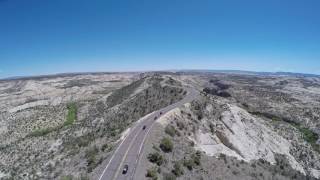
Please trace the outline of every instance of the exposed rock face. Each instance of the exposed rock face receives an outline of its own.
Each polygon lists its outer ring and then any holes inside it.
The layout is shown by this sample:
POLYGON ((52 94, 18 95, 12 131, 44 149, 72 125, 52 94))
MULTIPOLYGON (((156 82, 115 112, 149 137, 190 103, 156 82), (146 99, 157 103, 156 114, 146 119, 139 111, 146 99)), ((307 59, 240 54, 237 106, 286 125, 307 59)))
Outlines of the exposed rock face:
POLYGON ((264 179, 320 179, 320 147, 319 143, 320 125, 320 78, 284 76, 256 76, 221 74, 194 74, 154 73, 147 74, 124 73, 108 74, 101 73, 63 76, 7 81, 0 81, 0 179, 10 178, 23 179, 59 179, 68 175, 78 178, 96 179, 99 168, 134 122, 146 115, 181 99, 185 94, 183 85, 199 90, 202 94, 192 102, 170 111, 159 118, 146 143, 141 160, 143 164, 137 168, 138 180, 144 179, 147 169, 157 167, 156 175, 160 178, 177 177, 181 179, 212 179, 212 178, 233 180, 264 179), (171 151, 163 152, 159 146, 164 137, 173 144, 171 151), (160 160, 156 164, 148 161, 148 154, 155 153, 160 160))
POLYGON ((97 75, 81 75, 35 80, 20 80, 2 82, 16 91, 9 90, 2 86, 0 97, 3 103, 0 115, 0 138, 1 142, 0 147, 0 175, 4 178, 29 179, 60 179, 65 176, 81 177, 95 179, 96 169, 110 154, 128 128, 141 117, 156 110, 169 105, 182 98, 184 91, 178 83, 174 85, 165 83, 170 79, 156 75, 152 76, 138 77, 134 74, 99 74, 97 75), (70 110, 70 103, 74 109, 70 110), (70 115, 71 111, 76 114, 70 115), (69 116, 74 117, 70 120, 69 116))
MULTIPOLYGON (((270 152, 278 154, 285 154, 293 168, 319 178, 319 172, 320 168, 319 159, 320 146, 316 144, 319 140, 320 119, 319 114, 320 85, 318 77, 311 77, 275 76, 257 76, 235 75, 209 75, 204 78, 208 81, 202 84, 205 86, 220 89, 227 91, 231 94, 231 98, 227 98, 228 100, 221 98, 215 102, 221 104, 221 100, 228 106, 226 114, 223 110, 220 119, 224 126, 230 127, 235 126, 240 128, 235 129, 229 128, 235 133, 228 133, 230 138, 236 133, 239 139, 252 136, 251 140, 245 139, 251 144, 250 149, 265 152, 265 156, 269 157, 270 152), (241 130, 241 125, 239 119, 241 119, 246 131, 246 134, 239 134, 237 130, 241 130), (266 142, 267 148, 263 147, 264 142, 266 142), (256 146, 255 139, 259 146, 256 146), (229 116, 232 118, 224 118, 229 116), (300 164, 300 166, 296 162, 300 164)), ((244 146, 240 144, 239 149, 244 146)), ((269 160, 271 163, 272 155, 269 160)), ((214 93, 214 97, 218 97, 214 93)))
POLYGON ((272 164, 276 164, 275 154, 281 154, 286 156, 292 168, 299 171, 305 175, 305 172, 303 168, 290 153, 290 149, 291 145, 290 142, 273 131, 259 118, 253 116, 244 110, 234 105, 228 105, 227 110, 221 113, 221 120, 216 122, 213 121, 216 128, 214 134, 204 133, 200 131, 195 135, 196 139, 196 143, 198 147, 209 155, 219 156, 219 154, 223 153, 229 156, 233 156, 241 160, 249 162, 255 160, 264 159, 272 164))
MULTIPOLYGON (((177 161, 181 161, 189 154, 193 151, 198 150, 205 154, 202 156, 207 156, 215 163, 218 159, 211 159, 210 157, 220 158, 223 154, 227 156, 236 158, 241 167, 246 168, 247 177, 242 179, 248 179, 252 178, 249 172, 258 170, 252 170, 242 163, 247 163, 253 167, 260 166, 255 162, 263 162, 269 164, 267 167, 260 167, 259 172, 265 175, 257 179, 266 179, 270 178, 277 179, 292 179, 319 178, 319 163, 314 161, 320 161, 320 155, 310 147, 303 147, 306 145, 298 144, 305 140, 302 139, 290 139, 277 132, 274 125, 265 119, 251 114, 244 109, 236 105, 221 98, 209 97, 204 97, 180 108, 175 109, 162 116, 158 121, 164 129, 168 126, 175 126, 177 136, 173 138, 177 149, 173 151, 173 156, 166 156, 173 164, 177 161), (296 154, 291 151, 297 148, 301 150, 305 148, 305 156, 309 151, 316 160, 306 163, 296 154), (283 168, 285 166, 289 169, 284 172, 274 170, 271 166, 283 168), (194 144, 194 150, 191 150, 192 146, 187 147, 191 140, 194 144), (274 174, 283 174, 277 178, 274 174)), ((190 179, 198 177, 198 175, 204 179, 211 179, 204 172, 194 172, 190 174, 187 169, 182 179, 190 179)), ((170 171, 170 164, 169 167, 161 167, 166 171, 170 171)), ((198 168, 205 168, 208 162, 204 161, 204 166, 198 168)), ((228 179, 236 179, 237 175, 229 177, 228 179)), ((296 136, 300 136, 299 132, 293 132, 296 136)), ((204 170, 211 171, 208 167, 204 170)))
POLYGON ((158 134, 151 138, 153 145, 151 149, 146 148, 145 156, 156 151, 157 143, 161 143, 161 138, 165 137, 171 139, 175 147, 171 153, 161 153, 168 163, 164 165, 157 166, 151 162, 146 161, 147 166, 144 170, 156 167, 161 169, 157 176, 161 178, 173 172, 175 173, 179 163, 184 174, 174 174, 182 179, 210 179, 214 177, 218 179, 291 179, 319 179, 320 161, 319 148, 316 143, 318 139, 317 130, 320 124, 318 111, 320 87, 317 80, 309 83, 309 79, 290 77, 274 77, 216 74, 207 74, 200 76, 193 74, 181 78, 203 92, 201 98, 187 104, 183 107, 172 110, 158 120, 160 126, 157 130, 158 134), (201 165, 197 165, 189 159, 198 151, 202 152, 201 165), (230 96, 221 95, 220 92, 227 92, 230 96))

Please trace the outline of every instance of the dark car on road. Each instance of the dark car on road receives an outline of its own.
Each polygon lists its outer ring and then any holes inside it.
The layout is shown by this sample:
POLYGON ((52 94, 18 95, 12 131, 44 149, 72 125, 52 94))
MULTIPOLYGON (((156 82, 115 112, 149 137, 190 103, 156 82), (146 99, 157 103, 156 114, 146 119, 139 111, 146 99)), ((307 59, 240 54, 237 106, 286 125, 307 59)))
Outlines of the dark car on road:
POLYGON ((142 129, 145 130, 146 129, 146 125, 144 125, 142 129))
POLYGON ((128 171, 128 165, 127 164, 125 165, 124 166, 122 173, 122 174, 126 174, 128 171))
POLYGON ((155 116, 154 119, 155 121, 157 118, 157 116, 155 116))

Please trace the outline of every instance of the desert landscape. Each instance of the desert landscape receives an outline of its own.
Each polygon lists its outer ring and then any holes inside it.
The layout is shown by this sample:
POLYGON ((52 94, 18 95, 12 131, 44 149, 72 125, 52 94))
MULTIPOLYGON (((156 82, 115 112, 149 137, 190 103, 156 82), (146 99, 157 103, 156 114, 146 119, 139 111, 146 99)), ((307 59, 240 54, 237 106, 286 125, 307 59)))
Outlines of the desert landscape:
MULTIPOLYGON (((142 151, 138 154, 136 167, 131 167, 133 179, 247 179, 320 179, 320 147, 319 143, 320 125, 319 119, 320 95, 320 78, 316 76, 241 74, 234 73, 200 72, 179 71, 179 72, 108 73, 69 74, 1 80, 0 85, 1 112, 0 179, 97 179, 101 178, 107 165, 114 154, 118 153, 117 147, 121 146, 121 142, 133 133, 133 129, 151 116, 153 121, 147 126, 148 132, 144 135, 146 140, 141 142, 142 151), (153 115, 157 110, 160 115, 153 115), (189 96, 192 88, 193 95, 189 96)), ((121 161, 118 169, 122 170, 123 162, 121 161)), ((121 175, 115 175, 114 179, 121 179, 121 175)))

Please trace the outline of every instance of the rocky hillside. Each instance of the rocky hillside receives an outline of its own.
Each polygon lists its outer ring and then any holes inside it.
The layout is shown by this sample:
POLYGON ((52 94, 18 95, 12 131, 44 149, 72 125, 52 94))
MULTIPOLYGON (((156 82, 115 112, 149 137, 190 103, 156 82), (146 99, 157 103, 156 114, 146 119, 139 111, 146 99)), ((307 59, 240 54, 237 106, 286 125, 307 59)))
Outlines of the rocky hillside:
POLYGON ((184 91, 178 83, 169 83, 171 78, 156 76, 149 76, 141 77, 134 74, 107 74, 103 75, 86 75, 67 77, 58 77, 46 79, 5 81, 1 83, 1 93, 2 105, 0 120, 1 124, 0 179, 63 179, 78 178, 87 179, 94 176, 96 170, 101 163, 108 158, 119 141, 122 133, 141 117, 153 111, 166 106, 182 98, 184 91))
POLYGON ((203 73, 164 73, 113 73, 85 74, 10 80, 0 81, 0 179, 97 179, 117 145, 136 121, 154 111, 178 101, 186 95, 185 85, 201 93, 193 101, 164 114, 156 121, 147 138, 134 178, 138 180, 147 179, 184 179, 251 180, 262 179, 289 180, 293 179, 302 180, 320 179, 320 110, 320 77, 306 77, 263 75, 246 75, 203 73))
POLYGON ((212 75, 194 75, 182 78, 189 79, 189 83, 195 83, 195 87, 202 91, 202 97, 180 108, 176 108, 158 120, 158 124, 148 140, 143 157, 143 166, 138 168, 142 175, 137 175, 136 179, 221 179, 320 179, 320 174, 319 135, 318 101, 320 89, 318 85, 320 79, 304 79, 292 77, 270 77, 240 76, 220 74, 212 75))

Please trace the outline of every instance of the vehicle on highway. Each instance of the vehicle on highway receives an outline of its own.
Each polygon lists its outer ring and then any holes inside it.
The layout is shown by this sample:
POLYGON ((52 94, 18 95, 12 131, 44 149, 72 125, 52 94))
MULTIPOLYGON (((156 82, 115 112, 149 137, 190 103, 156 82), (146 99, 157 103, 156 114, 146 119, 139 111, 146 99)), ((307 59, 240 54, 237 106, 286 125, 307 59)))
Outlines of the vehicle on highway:
POLYGON ((144 125, 142 129, 145 130, 146 129, 146 125, 144 125))
POLYGON ((160 115, 162 115, 162 112, 160 112, 160 115))
POLYGON ((125 165, 124 166, 122 173, 122 174, 126 174, 128 170, 128 165, 127 164, 125 165))
POLYGON ((154 119, 155 121, 157 118, 157 116, 155 116, 154 119))

